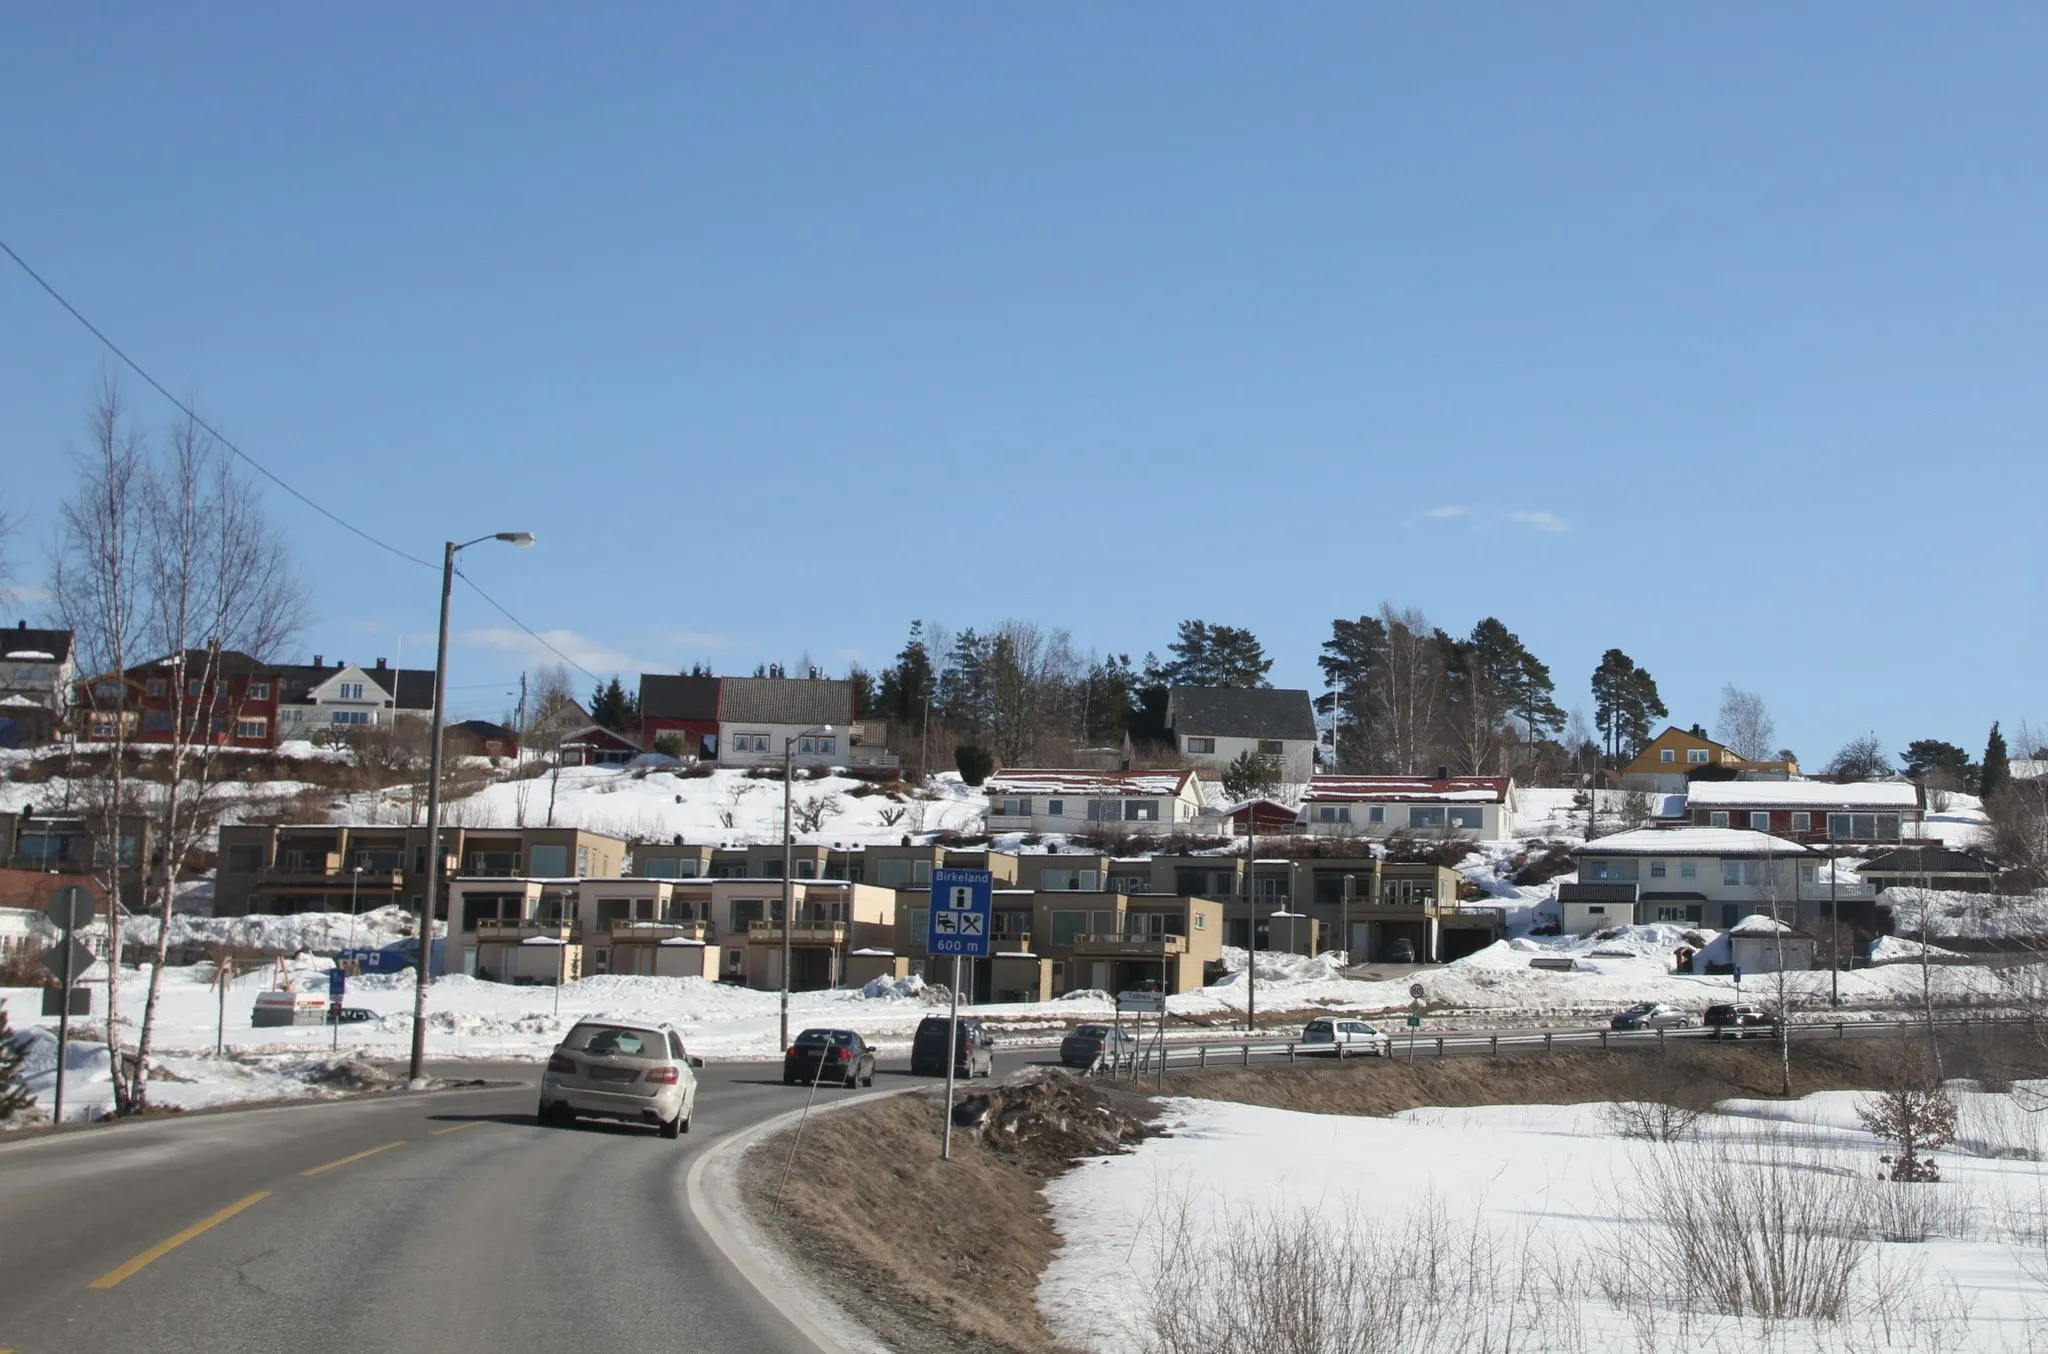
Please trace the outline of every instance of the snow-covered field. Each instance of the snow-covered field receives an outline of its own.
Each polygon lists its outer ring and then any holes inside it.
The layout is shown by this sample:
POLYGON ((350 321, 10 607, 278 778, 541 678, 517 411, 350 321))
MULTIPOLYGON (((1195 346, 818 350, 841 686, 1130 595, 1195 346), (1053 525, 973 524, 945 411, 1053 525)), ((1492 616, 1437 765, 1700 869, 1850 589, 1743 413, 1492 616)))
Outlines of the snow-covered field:
POLYGON ((1617 1138, 1598 1105, 1422 1109, 1384 1118, 1333 1116, 1197 1100, 1168 1101, 1164 1135, 1123 1156, 1084 1162, 1046 1188, 1064 1246, 1042 1278, 1038 1300, 1058 1338, 1099 1354, 1278 1347, 1278 1332, 1245 1309, 1262 1298, 1297 1315, 1321 1292, 1334 1325, 1284 1347, 1305 1351, 1562 1350, 2038 1350, 2048 1317, 2042 1152, 2048 1127, 2010 1097, 1958 1088, 1964 1146, 1937 1153, 1942 1183, 1900 1186, 1876 1180, 1882 1145, 1861 1128, 1855 1093, 1821 1093, 1797 1102, 1728 1101, 1702 1121, 1693 1142, 1659 1143, 1617 1138), (1740 1318, 1719 1310, 1711 1294, 1692 1292, 1666 1256, 1666 1197, 1738 1188, 1781 1201, 1790 1218, 1748 1217, 1753 1238, 1789 1220, 1793 1245, 1821 1251, 1836 1230, 1849 1237, 1835 1252, 1854 1257, 1841 1320, 1740 1318), (1230 1340, 1220 1309, 1239 1299, 1240 1325, 1230 1340), (1346 1343, 1335 1329, 1347 1322, 1380 1334, 1346 1343))

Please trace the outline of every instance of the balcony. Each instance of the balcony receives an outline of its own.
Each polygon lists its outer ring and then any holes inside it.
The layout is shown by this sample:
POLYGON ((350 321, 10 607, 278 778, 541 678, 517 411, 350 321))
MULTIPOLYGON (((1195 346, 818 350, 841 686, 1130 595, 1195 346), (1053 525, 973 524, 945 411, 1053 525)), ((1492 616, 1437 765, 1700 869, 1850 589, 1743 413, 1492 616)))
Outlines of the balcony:
POLYGON ((991 938, 991 947, 993 953, 1031 953, 1031 932, 998 931, 991 938))
POLYGON ((538 938, 548 938, 567 943, 581 943, 581 928, 573 924, 530 918, 478 918, 475 925, 475 933, 479 942, 491 941, 503 943, 538 938))
POLYGON ((709 923, 701 920, 646 921, 618 918, 605 920, 601 929, 616 943, 656 943, 672 939, 702 942, 709 940, 709 923))
POLYGON ((396 893, 402 888, 403 876, 399 870, 381 871, 364 870, 359 877, 351 870, 333 869, 323 873, 312 869, 299 869, 281 865, 267 868, 260 872, 256 886, 259 891, 315 890, 329 892, 347 892, 353 890, 363 893, 382 891, 396 893))
POLYGON ((1186 936, 1168 934, 1150 935, 1097 934, 1086 933, 1075 936, 1072 946, 1074 953, 1108 957, 1131 957, 1157 959, 1187 953, 1188 943, 1186 936))
MULTIPOLYGON (((838 946, 846 942, 849 931, 848 923, 836 921, 826 922, 800 920, 790 929, 791 944, 805 944, 838 946)), ((779 920, 756 920, 748 923, 748 941, 760 945, 764 943, 781 944, 783 925, 779 920)))

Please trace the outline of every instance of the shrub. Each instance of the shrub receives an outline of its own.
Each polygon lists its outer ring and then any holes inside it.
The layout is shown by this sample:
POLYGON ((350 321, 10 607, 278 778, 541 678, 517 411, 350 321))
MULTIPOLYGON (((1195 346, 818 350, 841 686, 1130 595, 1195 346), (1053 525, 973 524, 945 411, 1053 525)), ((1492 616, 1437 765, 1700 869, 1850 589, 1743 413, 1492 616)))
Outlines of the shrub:
POLYGON ((972 745, 962 745, 955 750, 956 765, 965 784, 972 786, 982 785, 993 772, 995 763, 993 755, 985 749, 972 745))
POLYGON ((1568 845, 1556 842, 1537 843, 1537 854, 1523 853, 1517 860, 1518 868, 1511 878, 1514 884, 1525 887, 1545 884, 1576 869, 1576 862, 1568 845))
POLYGON ((681 759, 686 753, 686 742, 684 736, 676 731, 659 735, 654 741, 653 750, 663 755, 681 759))

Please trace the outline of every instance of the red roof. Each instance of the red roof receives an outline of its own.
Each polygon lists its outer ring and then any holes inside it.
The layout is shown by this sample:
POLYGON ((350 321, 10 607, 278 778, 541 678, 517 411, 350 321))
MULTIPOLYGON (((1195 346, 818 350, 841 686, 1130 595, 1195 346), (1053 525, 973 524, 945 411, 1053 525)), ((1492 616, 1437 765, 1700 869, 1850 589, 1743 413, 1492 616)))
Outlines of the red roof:
POLYGON ((989 777, 985 784, 986 794, 1023 796, 1046 795, 1181 795, 1195 775, 1191 770, 1116 771, 1112 772, 1071 769, 1006 769, 989 777))
POLYGON ((1505 802, 1512 781, 1512 777, 1458 777, 1444 778, 1340 776, 1316 776, 1304 795, 1304 802, 1505 802))

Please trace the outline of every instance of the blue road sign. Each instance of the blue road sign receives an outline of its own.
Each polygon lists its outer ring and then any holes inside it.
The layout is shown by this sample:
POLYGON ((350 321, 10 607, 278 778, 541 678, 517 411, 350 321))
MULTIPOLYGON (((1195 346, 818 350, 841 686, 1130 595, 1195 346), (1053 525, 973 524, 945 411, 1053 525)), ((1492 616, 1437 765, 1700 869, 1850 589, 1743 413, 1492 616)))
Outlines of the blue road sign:
POLYGON ((1738 966, 1733 968, 1733 979, 1735 984, 1739 986, 1742 979, 1742 969, 1738 966))
POLYGON ((347 977, 345 971, 337 967, 328 972, 328 989, 331 1000, 338 1002, 345 996, 347 977))
POLYGON ((986 957, 990 952, 992 921, 992 875, 989 871, 939 869, 932 872, 931 902, 926 951, 933 956, 986 957))

